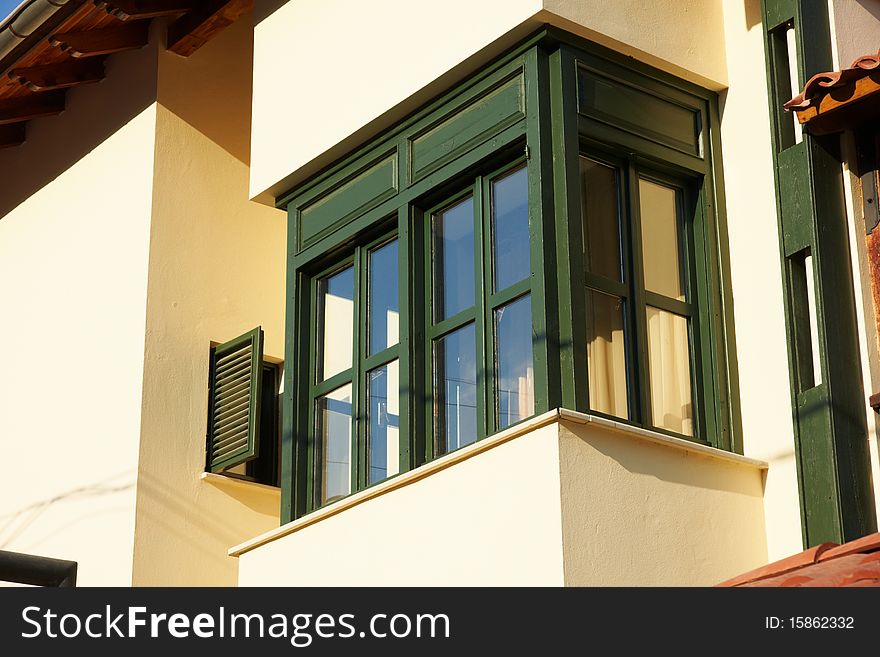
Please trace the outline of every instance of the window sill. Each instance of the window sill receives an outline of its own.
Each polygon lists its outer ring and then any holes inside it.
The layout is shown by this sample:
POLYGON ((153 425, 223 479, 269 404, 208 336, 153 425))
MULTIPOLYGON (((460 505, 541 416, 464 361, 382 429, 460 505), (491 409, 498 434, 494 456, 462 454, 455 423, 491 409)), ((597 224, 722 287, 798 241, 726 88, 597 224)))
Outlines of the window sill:
MULTIPOLYGON (((591 424, 620 434, 621 438, 645 441, 668 448, 692 453, 746 467, 762 470, 768 469, 768 463, 684 439, 618 422, 608 419, 566 409, 556 409, 517 424, 501 432, 438 458, 410 471, 396 476, 323 507, 291 522, 253 538, 229 549, 228 554, 235 557, 239 556, 380 496, 413 484, 454 465, 479 455, 544 426, 555 423, 591 424)), ((253 485, 243 481, 243 485, 253 485)))
POLYGON ((206 472, 202 472, 200 476, 201 480, 226 492, 233 494, 236 492, 261 493, 279 496, 280 498, 281 489, 277 487, 227 476, 220 474, 206 472))

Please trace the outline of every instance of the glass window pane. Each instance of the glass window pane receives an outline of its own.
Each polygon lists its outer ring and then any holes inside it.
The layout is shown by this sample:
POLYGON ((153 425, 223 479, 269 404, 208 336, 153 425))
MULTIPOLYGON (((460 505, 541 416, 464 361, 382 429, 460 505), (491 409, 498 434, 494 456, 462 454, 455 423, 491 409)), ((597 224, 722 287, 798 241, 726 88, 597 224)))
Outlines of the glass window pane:
POLYGON ((645 285, 646 289, 673 299, 685 300, 685 296, 680 267, 679 228, 676 190, 640 178, 639 183, 640 209, 645 285))
POLYGON ((319 351, 317 380, 321 381, 352 367, 354 312, 354 267, 349 267, 333 275, 322 279, 318 282, 319 312, 318 347, 319 351))
POLYGON ((495 310, 496 360, 496 417, 499 430, 534 414, 534 378, 532 324, 530 295, 526 295, 509 304, 495 310))
POLYGON ((317 421, 316 434, 322 442, 321 504, 326 504, 351 493, 351 453, 352 423, 352 385, 349 383, 317 399, 317 421))
POLYGON ((475 256, 473 199, 470 197, 433 216, 434 291, 434 309, 435 321, 441 321, 473 306, 475 290, 474 265, 475 256))
POLYGON ((477 437, 477 390, 475 325, 471 323, 435 341, 434 345, 435 389, 435 433, 438 443, 438 453, 445 453, 474 442, 477 437))
POLYGON ((492 223, 494 254, 495 290, 500 291, 530 276, 530 247, 528 201, 528 181, 527 168, 523 166, 517 170, 493 181, 491 194, 492 202, 492 223))
POLYGON ((399 396, 399 361, 395 360, 379 368, 372 370, 369 375, 368 435, 367 437, 369 466, 369 484, 375 483, 397 473, 399 469, 399 441, 400 419, 399 396))
POLYGON ((647 327, 650 387, 653 422, 655 426, 689 436, 694 435, 693 405, 692 400, 688 318, 650 306, 647 309, 647 327))
POLYGON ((592 273, 617 281, 623 281, 622 272, 618 178, 617 169, 581 156, 580 161, 583 223, 584 227, 584 256, 586 269, 592 273))
POLYGON ((587 350, 590 409, 629 420, 628 401, 627 358, 625 319, 625 306, 621 298, 604 294, 593 290, 587 290, 587 350))
POLYGON ((370 252, 370 330, 369 334, 370 354, 375 354, 398 343, 399 337, 398 250, 398 242, 395 240, 370 252))

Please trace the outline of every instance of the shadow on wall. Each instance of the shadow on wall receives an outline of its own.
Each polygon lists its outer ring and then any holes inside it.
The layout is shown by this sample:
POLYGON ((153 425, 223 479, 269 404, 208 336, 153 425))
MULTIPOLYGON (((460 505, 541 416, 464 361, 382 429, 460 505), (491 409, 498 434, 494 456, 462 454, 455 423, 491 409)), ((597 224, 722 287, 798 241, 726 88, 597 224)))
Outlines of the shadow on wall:
POLYGON ((259 23, 268 18, 273 14, 281 7, 289 2, 289 0, 264 0, 266 1, 256 3, 254 10, 254 26, 258 25, 259 23))
POLYGON ((149 44, 140 50, 119 54, 106 61, 106 78, 97 84, 81 86, 68 91, 65 111, 60 115, 30 121, 27 126, 26 142, 21 146, 0 150, 0 220, 26 200, 74 165, 154 102, 156 94, 156 45, 158 32, 154 30, 149 44))
POLYGON ((756 26, 760 26, 762 22, 761 1, 759 0, 744 0, 744 11, 746 27, 749 30, 756 26))
MULTIPOLYGON (((160 478, 143 471, 139 474, 136 534, 146 531, 150 534, 135 542, 135 585, 236 585, 238 561, 226 554, 228 548, 239 543, 257 533, 251 526, 242 526, 239 520, 246 516, 237 516, 228 505, 223 505, 225 513, 214 512, 209 496, 224 495, 195 477, 192 483, 195 487, 194 498, 201 503, 193 504, 192 499, 184 497, 179 487, 171 486, 160 478), (178 556, 173 560, 166 557, 169 550, 178 556)), ((266 496, 265 504, 251 503, 241 505, 266 516, 278 517, 277 498, 266 496)))
POLYGON ((580 441, 612 460, 629 472, 651 477, 658 480, 675 483, 697 488, 715 490, 761 497, 752 491, 745 488, 739 469, 746 466, 714 460, 710 457, 644 441, 635 446, 632 439, 594 425, 573 425, 566 427, 571 437, 580 441))
POLYGON ((247 166, 250 161, 250 153, 253 47, 253 30, 250 16, 244 16, 186 59, 164 50, 159 54, 158 99, 161 105, 247 166))
MULTIPOLYGON (((83 500, 111 495, 133 489, 135 484, 133 471, 120 473, 98 482, 89 485, 76 488, 7 513, 0 516, 0 549, 6 548, 22 537, 49 509, 59 503, 83 500)), ((74 518, 64 526, 53 527, 53 534, 62 534, 64 529, 87 517, 105 514, 114 510, 102 508, 99 512, 92 513, 74 518)), ((17 545, 18 549, 27 551, 27 545, 17 545)))

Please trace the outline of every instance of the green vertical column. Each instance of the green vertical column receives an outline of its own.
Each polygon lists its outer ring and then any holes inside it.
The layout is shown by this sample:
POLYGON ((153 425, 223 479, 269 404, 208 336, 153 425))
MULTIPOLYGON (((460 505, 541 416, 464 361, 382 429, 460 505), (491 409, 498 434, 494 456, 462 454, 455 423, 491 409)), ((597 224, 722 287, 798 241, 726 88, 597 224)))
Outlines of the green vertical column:
POLYGON ((782 109, 782 104, 792 96, 788 61, 796 56, 799 86, 816 73, 833 69, 828 10, 826 0, 762 0, 763 17, 779 223, 796 453, 804 544, 809 547, 827 541, 844 542, 876 530, 876 521, 871 490, 866 418, 841 166, 837 136, 818 138, 806 133, 797 141, 793 117, 782 109), (795 52, 789 54, 787 32, 793 29, 795 52))

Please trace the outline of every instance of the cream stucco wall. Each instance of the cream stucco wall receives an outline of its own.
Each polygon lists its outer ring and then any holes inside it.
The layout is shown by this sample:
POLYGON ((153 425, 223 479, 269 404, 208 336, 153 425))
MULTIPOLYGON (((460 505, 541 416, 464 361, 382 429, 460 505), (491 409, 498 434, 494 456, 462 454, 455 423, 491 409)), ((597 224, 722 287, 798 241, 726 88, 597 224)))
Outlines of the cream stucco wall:
POLYGON ((164 51, 159 54, 158 94, 146 330, 143 405, 134 556, 136 585, 231 585, 237 581, 237 562, 225 555, 230 545, 278 525, 279 492, 264 487, 226 484, 200 478, 204 468, 209 346, 235 337, 260 324, 265 331, 265 356, 283 359, 283 335, 286 221, 283 212, 248 202, 248 143, 250 120, 251 29, 247 18, 225 31, 187 60, 164 51))
POLYGON ((780 257, 769 115, 762 32, 760 0, 724 0, 725 41, 727 50, 729 88, 720 95, 721 131, 731 272, 744 454, 769 462, 764 500, 769 560, 775 560, 802 550, 799 501, 791 408, 780 257))
POLYGON ((559 425, 559 448, 565 580, 567 586, 711 586, 767 562, 763 504, 764 471, 752 463, 721 459, 710 453, 692 451, 663 442, 652 442, 627 430, 621 430, 573 414, 559 425))
POLYGON ((78 585, 126 585, 131 583, 136 479, 140 428, 148 258, 156 109, 149 96, 155 84, 155 56, 149 49, 116 57, 107 65, 107 79, 98 85, 71 91, 63 115, 30 122, 25 145, 0 151, 0 340, 6 346, 0 362, 0 444, 3 450, 0 484, 0 549, 78 561, 78 585))
POLYGON ((446 456, 232 549, 240 558, 239 584, 243 586, 406 585, 708 585, 762 564, 766 558, 762 504, 763 464, 645 431, 637 431, 580 413, 554 411, 446 456))
POLYGON ((241 557, 239 586, 438 586, 563 585, 559 475, 558 434, 553 424, 490 450, 442 469, 410 485, 369 500, 263 546, 241 557))
POLYGON ((545 23, 555 24, 717 90, 726 82, 721 0, 661 0, 656 2, 585 0, 451 0, 441 3, 376 0, 367 3, 350 0, 258 0, 255 13, 254 95, 250 194, 266 202, 391 124, 545 23))

